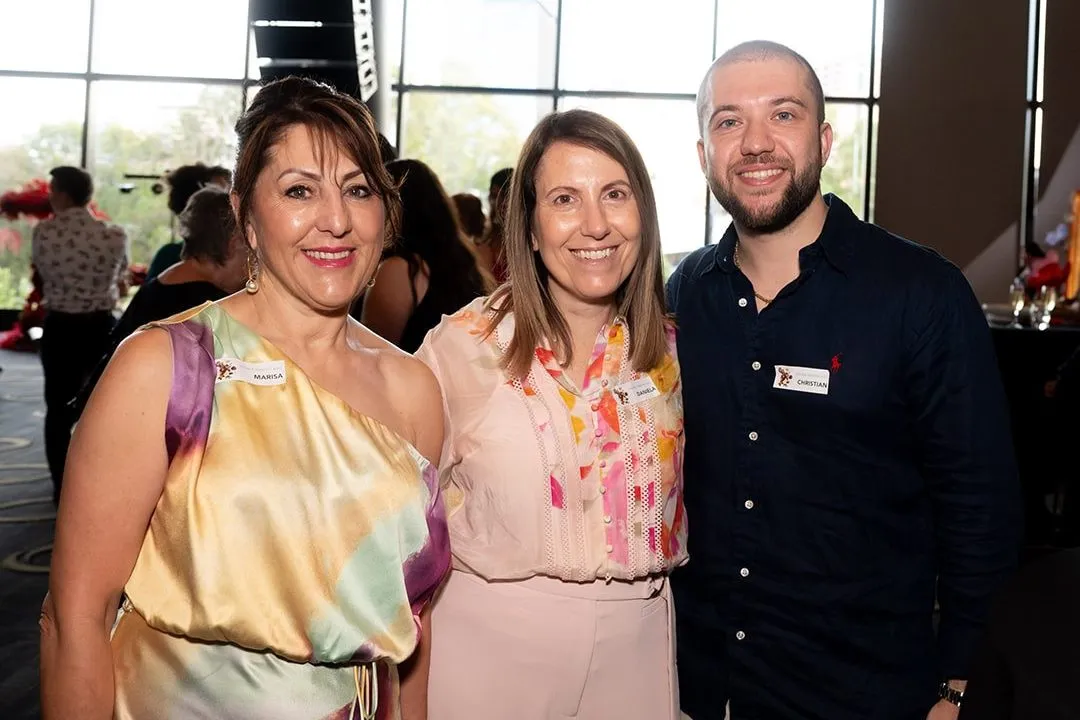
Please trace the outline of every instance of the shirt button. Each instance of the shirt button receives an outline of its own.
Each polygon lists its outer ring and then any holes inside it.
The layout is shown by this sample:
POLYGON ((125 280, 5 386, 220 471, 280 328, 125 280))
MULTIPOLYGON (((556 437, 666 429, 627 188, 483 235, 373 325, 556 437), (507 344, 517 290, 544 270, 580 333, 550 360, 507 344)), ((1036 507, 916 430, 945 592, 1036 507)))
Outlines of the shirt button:
POLYGON ((607 516, 604 516, 603 520, 605 524, 610 524, 611 522, 611 518, 609 515, 605 515, 607 516))
POLYGON ((613 546, 609 544, 607 545, 606 546, 606 552, 608 553, 612 553, 613 551, 613 546))
POLYGON ((739 307, 741 307, 745 308, 748 304, 748 302, 746 298, 740 298, 739 297, 738 302, 739 307))
POLYGON ((601 460, 599 464, 600 467, 602 468, 606 468, 606 462, 605 460, 601 460))
POLYGON ((598 427, 595 431, 595 436, 599 438, 603 436, 603 430, 599 428, 598 427))
MULTIPOLYGON (((759 434, 755 431, 751 431, 748 436, 751 441, 757 441, 759 437, 759 434)), ((599 431, 597 431, 599 436, 599 431)))
POLYGON ((591 410, 594 412, 598 411, 599 405, 598 403, 592 403, 591 406, 591 410))
POLYGON ((735 635, 736 639, 740 641, 744 640, 746 636, 745 632, 744 632, 740 630, 735 633, 735 635))
POLYGON ((747 510, 752 510, 754 507, 754 503, 753 501, 749 499, 745 501, 744 506, 747 510))
POLYGON ((752 370, 756 371, 760 370, 762 366, 760 362, 759 361, 755 361, 751 364, 752 370))
POLYGON ((741 577, 745 578, 749 576, 750 572, 747 568, 741 568, 740 573, 741 577))
POLYGON ((599 491, 601 495, 606 494, 606 486, 602 485, 600 485, 599 491))

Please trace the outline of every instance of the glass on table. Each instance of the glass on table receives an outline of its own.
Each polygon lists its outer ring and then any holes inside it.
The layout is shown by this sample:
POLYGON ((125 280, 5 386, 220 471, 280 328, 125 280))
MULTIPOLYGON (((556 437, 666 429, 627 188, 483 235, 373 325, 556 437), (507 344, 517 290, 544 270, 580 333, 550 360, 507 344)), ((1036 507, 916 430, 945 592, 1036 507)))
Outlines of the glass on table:
POLYGON ((1012 313, 1012 326, 1017 327, 1021 326, 1020 319, 1027 302, 1024 283, 1021 279, 1017 278, 1012 283, 1010 287, 1009 298, 1009 302, 1012 313))
POLYGON ((1036 297, 1033 308, 1033 315, 1034 325, 1040 330, 1044 330, 1049 327, 1051 318, 1053 313, 1056 308, 1058 297, 1058 289, 1054 287, 1041 286, 1036 297))

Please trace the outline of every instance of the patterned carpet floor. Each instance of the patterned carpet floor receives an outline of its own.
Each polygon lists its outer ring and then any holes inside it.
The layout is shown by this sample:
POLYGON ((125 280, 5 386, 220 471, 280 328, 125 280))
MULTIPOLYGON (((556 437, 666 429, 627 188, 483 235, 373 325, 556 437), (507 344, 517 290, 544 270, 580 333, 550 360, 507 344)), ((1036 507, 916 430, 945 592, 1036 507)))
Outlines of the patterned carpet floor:
POLYGON ((45 463, 42 435, 44 412, 41 367, 37 354, 0 351, 0 467, 0 718, 7 720, 35 720, 40 717, 38 670, 38 615, 47 587, 55 513, 51 500, 51 488, 45 463))

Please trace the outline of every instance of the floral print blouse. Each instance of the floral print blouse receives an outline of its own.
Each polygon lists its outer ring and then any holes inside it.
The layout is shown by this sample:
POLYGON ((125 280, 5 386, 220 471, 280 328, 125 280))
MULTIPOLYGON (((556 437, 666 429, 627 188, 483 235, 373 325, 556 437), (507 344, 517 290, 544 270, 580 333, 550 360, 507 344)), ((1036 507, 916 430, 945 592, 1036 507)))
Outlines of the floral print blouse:
POLYGON ((430 366, 443 387, 446 437, 441 464, 455 566, 491 580, 522 579, 537 575, 582 582, 604 579, 634 580, 662 573, 686 561, 687 526, 682 494, 683 424, 680 376, 672 328, 668 333, 669 351, 659 366, 646 373, 635 372, 630 365, 628 325, 618 318, 598 333, 582 388, 576 386, 548 347, 538 347, 528 377, 512 379, 498 365, 514 331, 511 314, 485 339, 487 320, 482 297, 445 320, 430 333, 416 355, 430 366))

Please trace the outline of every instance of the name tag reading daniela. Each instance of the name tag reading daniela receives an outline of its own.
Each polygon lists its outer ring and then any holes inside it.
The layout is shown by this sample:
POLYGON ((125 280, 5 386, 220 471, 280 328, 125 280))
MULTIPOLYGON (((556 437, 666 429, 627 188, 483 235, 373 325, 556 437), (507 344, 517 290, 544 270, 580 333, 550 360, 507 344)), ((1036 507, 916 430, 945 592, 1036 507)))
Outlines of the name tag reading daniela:
POLYGON ((216 361, 217 373, 216 382, 240 381, 255 385, 266 386, 280 385, 286 383, 286 373, 284 361, 274 361, 259 363, 251 363, 231 358, 221 358, 216 361))
POLYGON ((796 366, 776 365, 773 388, 778 389, 817 394, 827 395, 829 390, 830 371, 826 369, 809 368, 796 366))
POLYGON ((625 405, 637 404, 658 396, 660 393, 650 376, 647 375, 636 380, 629 381, 616 386, 612 391, 619 403, 625 405))

